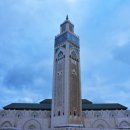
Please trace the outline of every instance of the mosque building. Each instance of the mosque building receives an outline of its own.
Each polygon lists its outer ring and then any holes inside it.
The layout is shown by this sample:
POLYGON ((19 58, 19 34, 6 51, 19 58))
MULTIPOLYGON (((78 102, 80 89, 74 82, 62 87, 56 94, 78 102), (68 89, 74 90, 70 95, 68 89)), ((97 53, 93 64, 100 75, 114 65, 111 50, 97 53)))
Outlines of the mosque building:
POLYGON ((130 110, 126 109, 128 108, 118 103, 96 104, 86 99, 81 99, 81 88, 80 65, 80 49, 79 36, 75 34, 74 30, 74 26, 71 22, 67 16, 65 21, 60 25, 60 33, 55 37, 54 52, 53 78, 52 99, 46 99, 38 103, 12 103, 2 108, 4 109, 0 111, 0 130, 96 130, 100 129, 109 130, 130 130, 130 110))

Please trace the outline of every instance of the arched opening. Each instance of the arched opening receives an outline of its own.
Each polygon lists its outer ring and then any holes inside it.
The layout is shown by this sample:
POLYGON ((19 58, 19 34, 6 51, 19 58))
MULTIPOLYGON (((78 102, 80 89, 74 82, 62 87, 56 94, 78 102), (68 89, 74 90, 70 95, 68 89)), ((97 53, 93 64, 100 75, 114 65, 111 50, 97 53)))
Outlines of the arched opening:
POLYGON ((11 122, 7 121, 6 121, 2 123, 1 127, 3 128, 8 127, 12 127, 12 126, 11 122))
POLYGON ((94 117, 99 118, 103 117, 102 116, 100 112, 95 112, 94 117))
POLYGON ((6 117, 7 115, 8 114, 4 111, 3 110, 0 114, 0 117, 6 117))
POLYGON ((111 117, 109 118, 115 118, 116 117, 116 113, 115 112, 111 112, 109 116, 111 117))
POLYGON ((36 112, 32 112, 31 117, 36 118, 38 117, 38 113, 36 112))
POLYGON ((17 112, 15 116, 19 118, 22 118, 23 116, 22 112, 17 112))
POLYGON ((108 129, 109 127, 109 125, 105 120, 99 119, 97 120, 92 124, 92 128, 97 128, 104 129, 108 129))
POLYGON ((119 126, 121 128, 130 128, 130 124, 126 121, 122 121, 119 126))
POLYGON ((71 58, 76 60, 77 58, 76 52, 74 51, 72 51, 71 54, 71 58))
POLYGON ((36 130, 42 129, 41 128, 41 127, 40 123, 36 120, 29 120, 24 124, 23 129, 26 130, 33 130, 31 129, 36 130))
POLYGON ((63 52, 61 50, 58 54, 58 59, 60 59, 64 57, 63 52))

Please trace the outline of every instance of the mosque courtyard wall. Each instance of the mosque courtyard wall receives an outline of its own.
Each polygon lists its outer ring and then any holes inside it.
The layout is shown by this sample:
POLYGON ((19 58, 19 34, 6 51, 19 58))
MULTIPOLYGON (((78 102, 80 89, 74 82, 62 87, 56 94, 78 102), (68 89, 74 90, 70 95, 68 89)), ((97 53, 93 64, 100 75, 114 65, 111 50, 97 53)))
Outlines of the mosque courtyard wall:
MULTIPOLYGON (((0 113, 0 128, 1 130, 4 129, 9 130, 10 127, 10 129, 29 130, 51 130, 51 111, 44 111, 20 110, 1 110, 0 113)), ((88 110, 82 112, 82 120, 84 128, 78 128, 78 130, 80 129, 85 130, 96 130, 100 129, 111 130, 119 129, 126 130, 130 130, 130 110, 110 110, 88 111, 88 110)), ((54 128, 56 130, 66 130, 66 128, 54 128)), ((69 130, 76 130, 76 128, 67 128, 69 130)))

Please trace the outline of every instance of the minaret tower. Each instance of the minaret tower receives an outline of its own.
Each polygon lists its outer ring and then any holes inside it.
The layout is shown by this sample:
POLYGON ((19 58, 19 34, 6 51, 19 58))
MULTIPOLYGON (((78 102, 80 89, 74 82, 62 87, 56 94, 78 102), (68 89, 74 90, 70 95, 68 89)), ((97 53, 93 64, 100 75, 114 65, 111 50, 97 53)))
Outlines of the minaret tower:
POLYGON ((79 38, 74 32, 74 26, 70 21, 67 14, 66 20, 60 25, 60 34, 59 34, 55 37, 54 54, 54 60, 53 79, 53 90, 52 107, 52 111, 51 120, 52 128, 67 127, 82 127, 81 116, 81 107, 82 109, 81 102, 81 94, 80 75, 80 53, 79 38))

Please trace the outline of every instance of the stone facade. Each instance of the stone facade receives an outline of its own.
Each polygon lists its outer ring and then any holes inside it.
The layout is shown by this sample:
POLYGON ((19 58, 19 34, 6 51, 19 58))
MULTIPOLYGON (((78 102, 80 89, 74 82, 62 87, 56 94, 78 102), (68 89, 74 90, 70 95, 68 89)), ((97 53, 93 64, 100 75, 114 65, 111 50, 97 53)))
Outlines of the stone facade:
POLYGON ((44 129, 45 130, 50 129, 51 125, 50 118, 50 114, 52 114, 48 111, 30 111, 32 110, 28 111, 24 110, 23 111, 19 110, 1 110, 0 113, 0 126, 1 130, 3 128, 18 128, 20 130, 26 130, 30 129, 31 130, 31 129, 40 130, 44 129))
POLYGON ((59 34, 55 37, 54 54, 54 61, 53 80, 53 89, 52 108, 52 112, 51 116, 52 118, 52 122, 51 124, 53 128, 56 127, 72 125, 81 126, 82 125, 81 118, 81 94, 80 75, 80 53, 79 38, 74 32, 74 25, 69 21, 71 20, 67 19, 60 25, 60 34, 59 34))
POLYGON ((84 111, 82 114, 84 127, 87 128, 93 128, 108 129, 126 128, 129 128, 129 130, 130 130, 130 114, 130 110, 108 110, 102 111, 104 110, 101 110, 97 111, 84 111))
MULTIPOLYGON (((51 112, 49 111, 34 111, 28 110, 30 111, 25 110, 21 111, 22 110, 1 110, 0 113, 0 129, 6 129, 12 128, 20 130, 51 130, 51 112)), ((122 129, 120 128, 130 130, 130 110, 110 110, 112 111, 107 110, 105 111, 84 111, 82 112, 82 116, 83 128, 77 128, 80 130, 80 129, 85 130, 92 130, 103 129, 107 130, 122 129)), ((71 127, 71 130, 76 130, 76 128, 71 127)), ((58 128, 61 130, 65 130, 63 129, 65 128, 58 128)), ((67 128, 70 129, 70 127, 67 128)), ((57 128, 54 129, 57 130, 57 128)))

